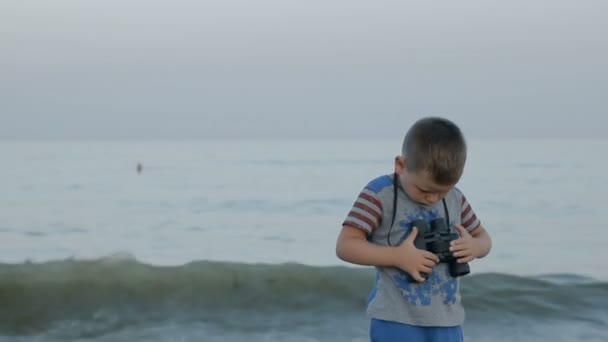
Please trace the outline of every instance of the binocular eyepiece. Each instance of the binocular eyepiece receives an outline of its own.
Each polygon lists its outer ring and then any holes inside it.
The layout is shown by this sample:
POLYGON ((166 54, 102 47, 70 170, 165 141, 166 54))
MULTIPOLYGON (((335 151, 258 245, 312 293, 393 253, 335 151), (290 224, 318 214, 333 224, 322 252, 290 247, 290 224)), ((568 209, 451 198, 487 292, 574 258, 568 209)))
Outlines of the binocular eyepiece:
MULTIPOLYGON (((451 277, 456 277, 463 276, 470 273, 470 269, 468 263, 458 263, 456 259, 449 250, 451 241, 461 238, 458 233, 451 233, 449 228, 444 218, 437 218, 430 222, 430 226, 423 220, 415 220, 412 225, 418 228, 418 234, 414 242, 415 247, 419 249, 426 250, 438 256, 441 262, 448 263, 449 270, 451 277)), ((425 274, 421 274, 425 279, 429 276, 425 274)))

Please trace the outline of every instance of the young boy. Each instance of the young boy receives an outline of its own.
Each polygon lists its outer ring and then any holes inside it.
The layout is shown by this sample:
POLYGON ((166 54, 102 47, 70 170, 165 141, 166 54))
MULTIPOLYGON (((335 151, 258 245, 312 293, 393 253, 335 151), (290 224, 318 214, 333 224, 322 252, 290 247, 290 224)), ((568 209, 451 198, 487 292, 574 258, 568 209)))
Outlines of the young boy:
POLYGON ((463 174, 466 158, 466 144, 460 129, 451 121, 441 118, 430 117, 421 119, 408 130, 403 143, 402 154, 396 157, 394 174, 381 176, 373 180, 363 189, 346 219, 337 241, 336 252, 339 259, 356 264, 376 266, 376 283, 368 299, 367 314, 371 319, 370 332, 371 342, 396 341, 426 341, 440 342, 463 341, 461 326, 464 320, 464 310, 461 304, 459 290, 459 277, 451 277, 448 263, 440 261, 438 256, 426 250, 415 248, 414 243, 419 229, 412 222, 422 219, 428 224, 436 218, 445 218, 452 233, 457 232, 460 237, 450 242, 449 250, 460 265, 489 254, 491 247, 491 239, 462 192, 454 187, 463 174))

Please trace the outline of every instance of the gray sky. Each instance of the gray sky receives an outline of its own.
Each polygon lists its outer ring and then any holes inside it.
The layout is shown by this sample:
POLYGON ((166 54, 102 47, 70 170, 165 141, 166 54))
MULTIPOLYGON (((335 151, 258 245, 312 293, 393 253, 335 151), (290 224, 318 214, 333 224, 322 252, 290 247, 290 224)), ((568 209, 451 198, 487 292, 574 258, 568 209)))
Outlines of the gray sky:
POLYGON ((443 115, 456 121, 469 137, 578 137, 605 138, 608 127, 608 2, 604 0, 477 0, 473 1, 251 0, 154 1, 102 0, 94 1, 72 0, 38 1, 4 0, 0 4, 0 140, 25 139, 159 139, 293 137, 299 138, 362 137, 376 138, 401 136, 414 120, 423 115, 443 115))

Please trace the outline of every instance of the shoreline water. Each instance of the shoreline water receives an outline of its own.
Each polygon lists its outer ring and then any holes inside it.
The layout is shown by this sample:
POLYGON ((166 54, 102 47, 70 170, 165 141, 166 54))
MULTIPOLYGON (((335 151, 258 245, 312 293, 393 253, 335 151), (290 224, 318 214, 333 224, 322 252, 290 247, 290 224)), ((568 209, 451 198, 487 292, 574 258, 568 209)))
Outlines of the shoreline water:
MULTIPOLYGON (((6 317, 0 341, 159 341, 171 339, 217 341, 367 341, 367 322, 362 310, 373 280, 373 269, 343 264, 335 255, 335 240, 341 223, 362 187, 371 179, 391 171, 393 153, 398 153, 399 142, 382 141, 264 142, 215 142, 95 143, 0 143, 0 153, 9 167, 0 169, 0 178, 9 180, 0 194, 0 238, 4 242, 0 254, 0 314, 6 317), (204 288, 213 285, 228 292, 222 297, 204 288), (245 303, 259 303, 245 315, 238 312, 245 303), (140 160, 144 166, 140 174, 135 167, 140 160), (271 303, 274 310, 258 311, 271 303), (337 294, 348 288, 346 298, 337 294), (235 285, 241 292, 229 292, 235 285)), ((608 162, 598 157, 608 148, 608 141, 496 141, 472 142, 465 177, 458 184, 491 234, 495 245, 489 257, 471 263, 472 274, 463 280, 463 301, 467 314, 466 341, 604 341, 608 330, 605 306, 608 269, 602 265, 608 255, 603 243, 608 239, 608 220, 604 214, 608 162)))
MULTIPOLYGON (((90 261, 73 260, 13 265, 0 264, 0 335, 27 338, 42 336, 72 339, 88 337, 97 340, 122 331, 141 332, 143 326, 172 324, 185 325, 214 332, 219 337, 231 332, 247 336, 254 331, 280 333, 286 324, 298 332, 293 336, 305 336, 319 318, 332 319, 338 326, 354 321, 365 324, 364 310, 366 298, 373 284, 373 268, 317 267, 290 263, 277 265, 199 261, 176 267, 161 267, 148 265, 132 260, 110 258, 90 261), (274 325, 263 317, 280 320, 282 328, 274 325), (300 322, 307 322, 307 328, 299 332, 300 322)), ((568 331, 547 332, 547 336, 557 337, 587 331, 588 336, 601 336, 598 332, 608 330, 608 283, 568 274, 533 277, 523 277, 494 273, 485 273, 462 277, 462 293, 467 315, 467 328, 500 339, 500 335, 481 329, 484 325, 507 321, 513 327, 524 327, 535 321, 545 324, 570 324, 568 331)), ((353 328, 347 340, 352 341, 363 332, 353 328)), ((330 332, 320 329, 328 338, 330 332)))

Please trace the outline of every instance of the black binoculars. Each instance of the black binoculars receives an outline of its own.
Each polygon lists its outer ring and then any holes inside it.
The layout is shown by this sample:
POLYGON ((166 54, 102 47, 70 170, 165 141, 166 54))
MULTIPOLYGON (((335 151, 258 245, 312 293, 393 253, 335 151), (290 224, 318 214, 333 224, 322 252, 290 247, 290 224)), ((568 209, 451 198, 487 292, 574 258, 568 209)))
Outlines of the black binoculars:
MULTIPOLYGON (((463 276, 470 273, 470 268, 468 263, 458 263, 456 259, 449 250, 451 241, 461 238, 458 233, 451 233, 449 228, 444 218, 437 218, 430 222, 430 226, 423 220, 416 220, 411 224, 419 229, 414 244, 416 248, 428 251, 438 256, 441 262, 448 263, 449 272, 452 277, 456 277, 463 276)), ((422 277, 429 278, 427 274, 421 274, 422 277)))

